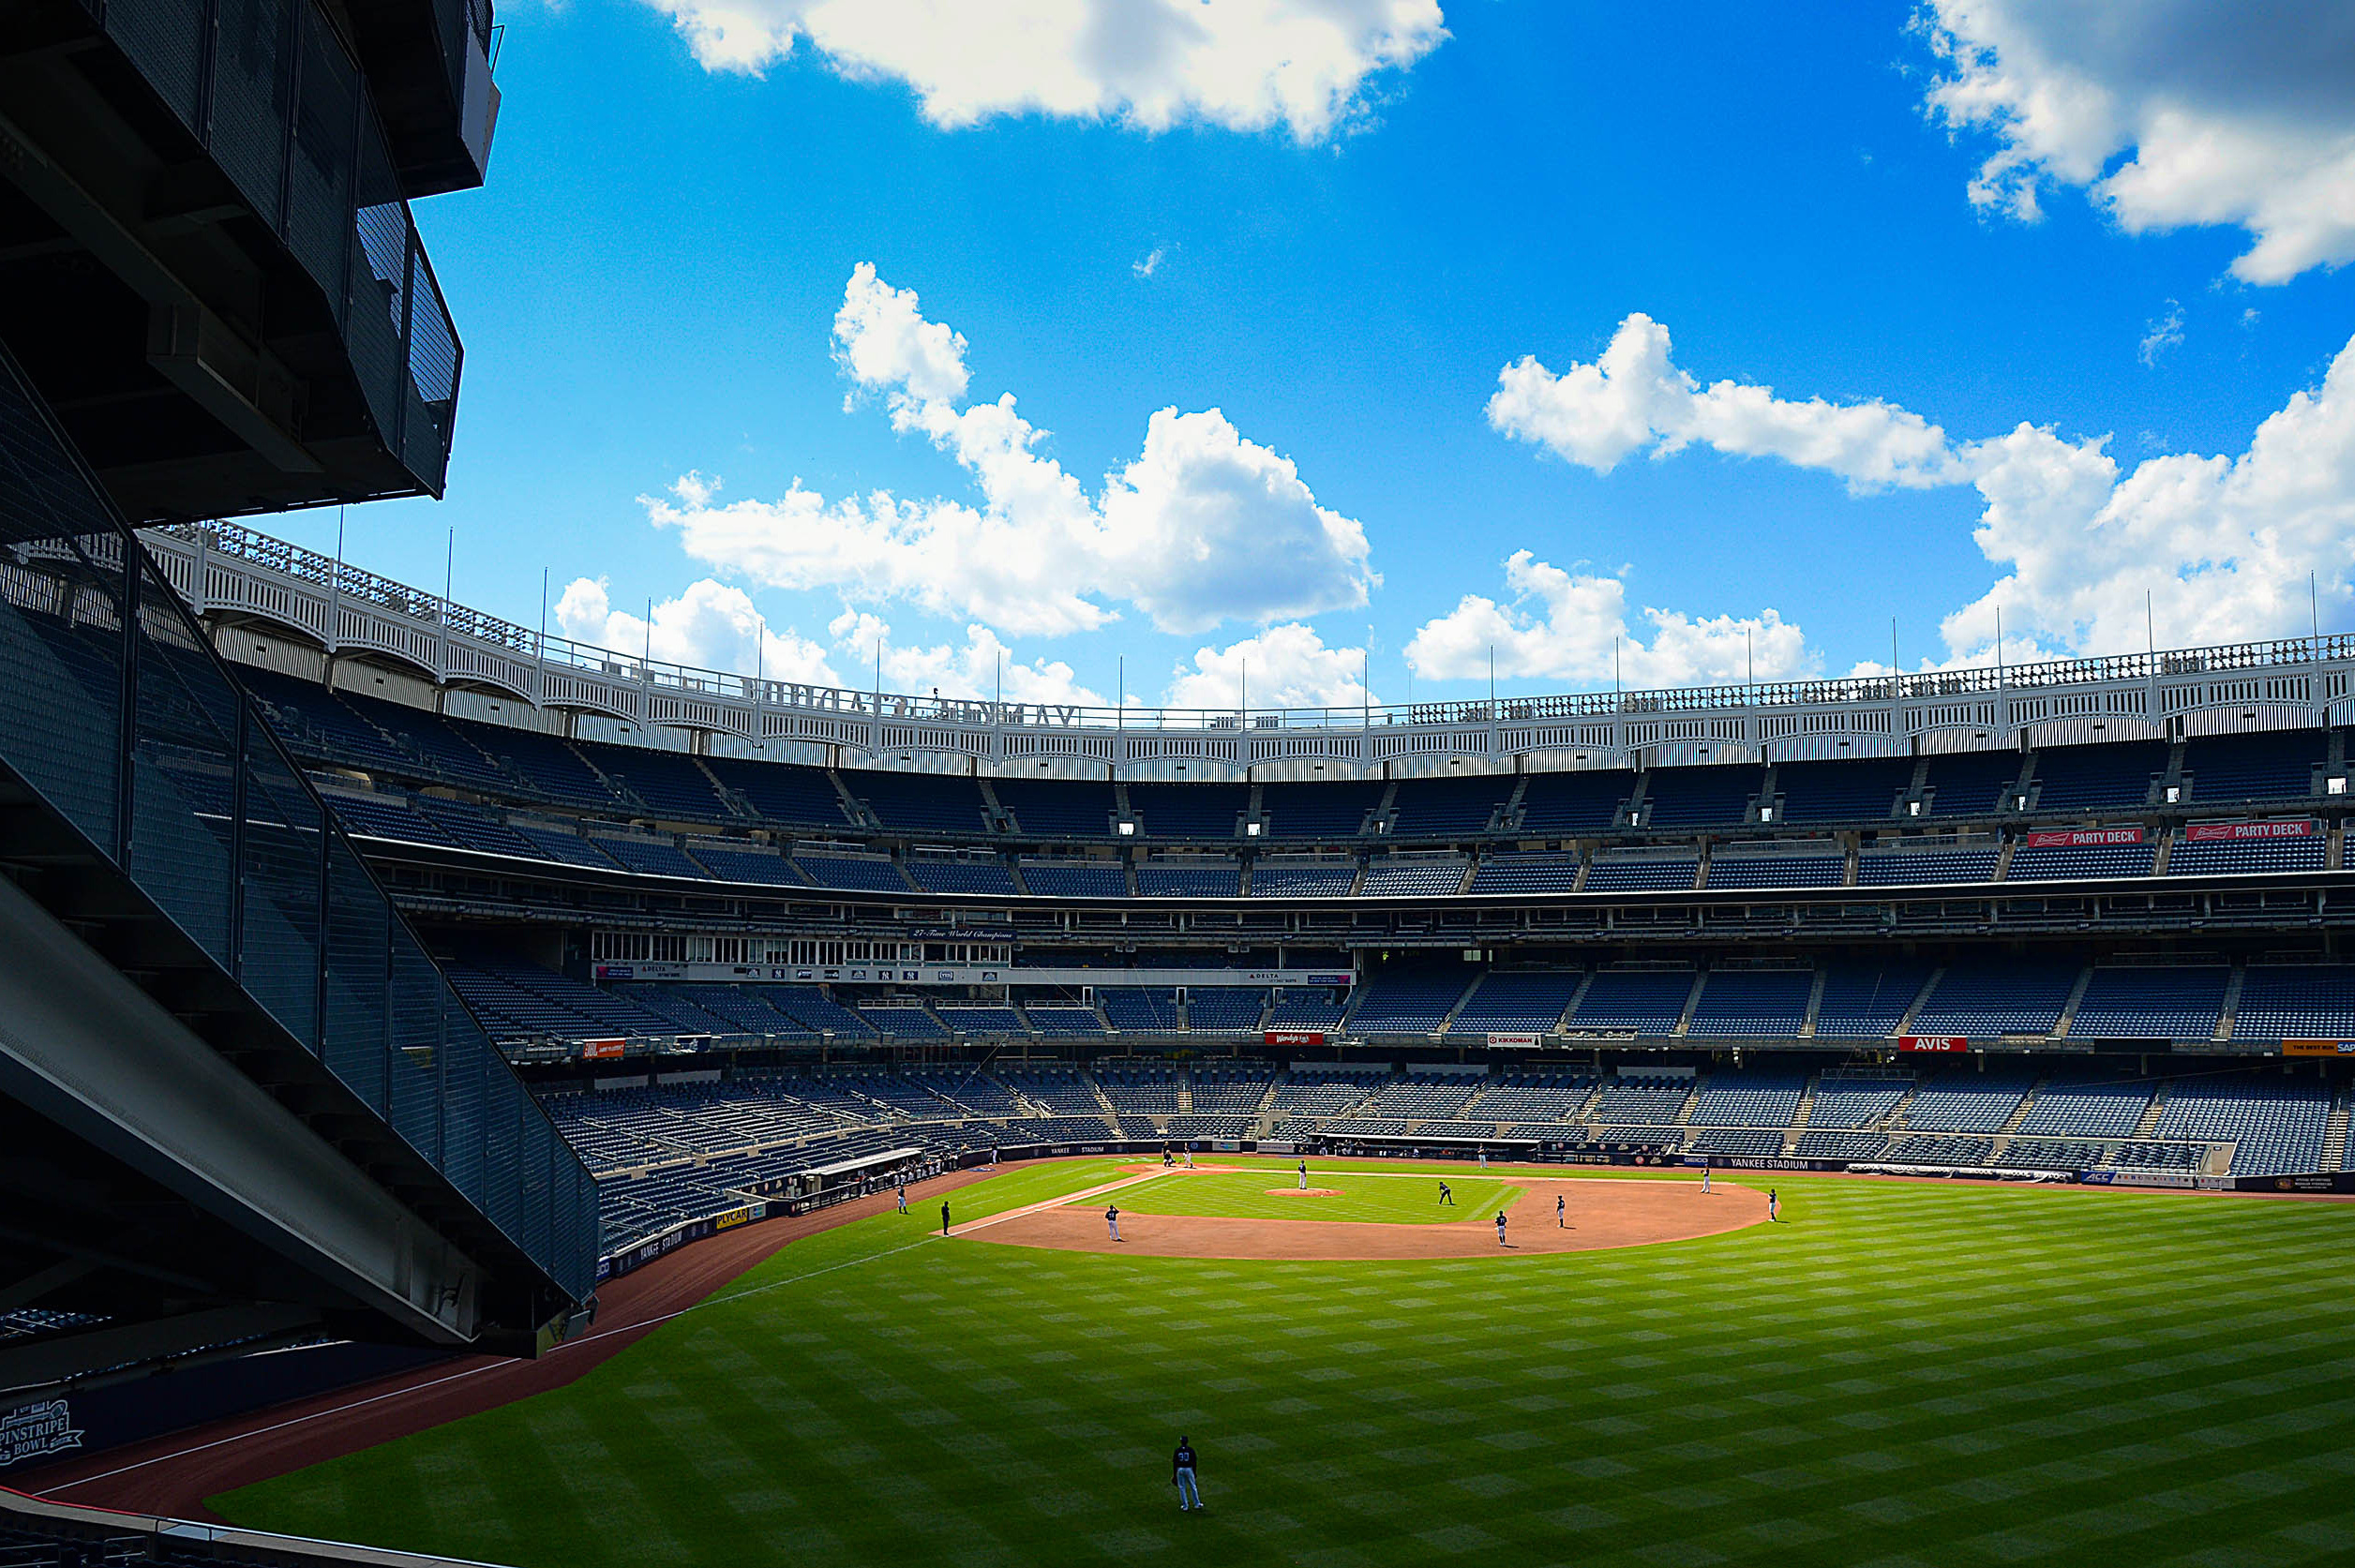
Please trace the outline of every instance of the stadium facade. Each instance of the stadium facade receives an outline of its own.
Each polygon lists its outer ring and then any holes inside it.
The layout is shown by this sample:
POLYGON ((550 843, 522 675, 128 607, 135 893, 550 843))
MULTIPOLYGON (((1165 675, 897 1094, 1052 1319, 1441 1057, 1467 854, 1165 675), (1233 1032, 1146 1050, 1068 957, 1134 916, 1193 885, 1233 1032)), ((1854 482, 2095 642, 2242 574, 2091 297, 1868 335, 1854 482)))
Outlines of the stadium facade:
POLYGON ((818 1201, 910 1163, 1172 1143, 1509 1153, 1559 1160, 1702 1161, 2181 1185, 2336 1185, 2346 1178, 2355 967, 2341 963, 2351 639, 2326 637, 1882 679, 1307 711, 1086 711, 789 685, 547 637, 230 524, 151 532, 149 545, 486 1025, 532 1077, 606 1192, 605 1267, 626 1267, 690 1234, 818 1201))

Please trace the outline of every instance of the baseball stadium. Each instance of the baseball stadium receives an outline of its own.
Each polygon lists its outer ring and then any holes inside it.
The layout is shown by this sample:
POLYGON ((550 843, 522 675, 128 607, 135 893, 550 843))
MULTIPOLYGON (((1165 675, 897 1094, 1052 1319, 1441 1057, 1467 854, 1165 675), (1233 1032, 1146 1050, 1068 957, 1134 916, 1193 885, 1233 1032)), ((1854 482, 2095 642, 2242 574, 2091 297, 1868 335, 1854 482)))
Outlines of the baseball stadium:
POLYGON ((444 495, 463 352, 411 204, 483 186, 500 102, 490 0, 23 0, 0 19, 0 1564, 592 1568, 607 1564, 2328 1564, 2355 1538, 2355 634, 2326 631, 2315 584, 2302 635, 1852 674, 1251 706, 1004 697, 830 683, 655 656, 533 625, 303 542, 317 508, 444 495))

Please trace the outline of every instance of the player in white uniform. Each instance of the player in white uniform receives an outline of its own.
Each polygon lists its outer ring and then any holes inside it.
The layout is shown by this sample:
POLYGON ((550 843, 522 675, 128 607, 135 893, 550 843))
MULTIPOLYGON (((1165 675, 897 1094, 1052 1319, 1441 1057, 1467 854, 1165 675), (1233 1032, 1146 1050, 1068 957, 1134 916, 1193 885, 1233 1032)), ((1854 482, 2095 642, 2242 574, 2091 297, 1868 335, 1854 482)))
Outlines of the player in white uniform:
POLYGON ((1705 1195, 1711 1192, 1711 1168, 1705 1165, 1702 1167, 1702 1190, 1705 1195))
POLYGON ((1105 1216, 1108 1224, 1109 1239, 1115 1242, 1122 1241, 1118 1227, 1119 1212, 1116 1205, 1108 1205, 1105 1216))
POLYGON ((904 1176, 898 1181, 896 1189, 898 1212, 903 1215, 908 1212, 907 1186, 904 1176))
POLYGON ((1305 1192, 1309 1187, 1308 1169, 1304 1157, 1298 1164, 1298 1189, 1305 1192))

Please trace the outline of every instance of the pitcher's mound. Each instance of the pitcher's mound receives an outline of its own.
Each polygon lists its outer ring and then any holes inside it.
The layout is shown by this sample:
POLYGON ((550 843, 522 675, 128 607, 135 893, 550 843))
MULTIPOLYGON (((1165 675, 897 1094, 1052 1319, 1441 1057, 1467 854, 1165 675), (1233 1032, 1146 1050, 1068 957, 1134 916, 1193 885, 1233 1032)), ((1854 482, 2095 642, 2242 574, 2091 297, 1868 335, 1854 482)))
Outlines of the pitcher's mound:
POLYGON ((1340 1189, 1322 1187, 1301 1188, 1294 1187, 1268 1189, 1267 1195, 1284 1197, 1335 1197, 1343 1195, 1340 1189))

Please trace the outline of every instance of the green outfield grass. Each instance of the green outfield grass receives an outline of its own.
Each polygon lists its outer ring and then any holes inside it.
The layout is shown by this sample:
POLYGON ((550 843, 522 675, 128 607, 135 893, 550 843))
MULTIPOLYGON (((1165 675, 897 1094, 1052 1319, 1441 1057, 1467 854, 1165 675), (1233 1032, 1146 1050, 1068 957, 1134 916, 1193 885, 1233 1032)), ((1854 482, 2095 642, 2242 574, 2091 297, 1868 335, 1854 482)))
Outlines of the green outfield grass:
MULTIPOLYGON (((522 1564, 2060 1564, 2342 1563, 2355 1532, 2355 1205, 1778 1176, 1788 1222, 1694 1241, 1561 1256, 1352 1264, 1142 1259, 938 1240, 938 1200, 802 1241, 567 1389, 215 1500, 225 1516, 257 1526, 522 1564), (1177 1512, 1166 1456, 1182 1429, 1201 1450, 1206 1514, 1177 1512)), ((1118 1172, 1108 1160, 1014 1171, 952 1198, 960 1216, 1051 1198, 1118 1172)))
POLYGON ((1460 1171, 1440 1176, 1318 1167, 1311 1175, 1311 1186, 1337 1192, 1339 1196, 1298 1196, 1296 1176, 1290 1170, 1256 1170, 1248 1174, 1201 1172, 1173 1173, 1088 1202, 1090 1207, 1109 1201, 1127 1213, 1416 1224, 1487 1219, 1526 1190, 1499 1180, 1466 1176, 1460 1171), (1451 1189, 1453 1205, 1438 1204, 1438 1186, 1443 1179, 1451 1189))

